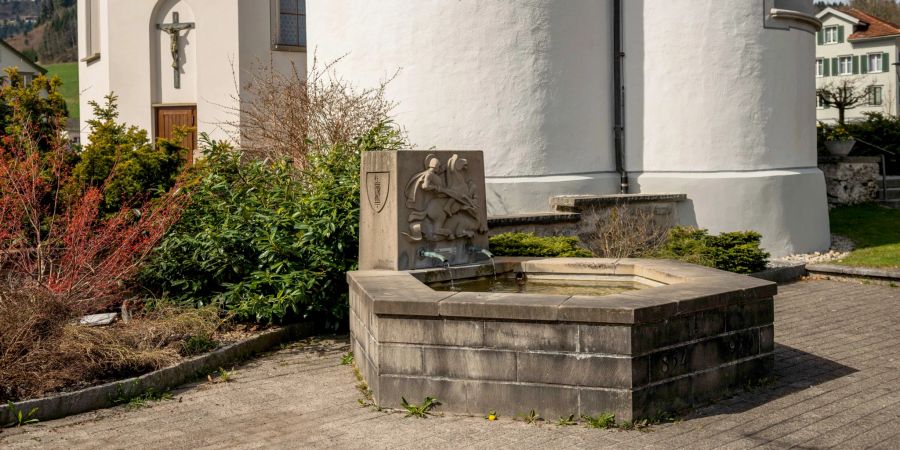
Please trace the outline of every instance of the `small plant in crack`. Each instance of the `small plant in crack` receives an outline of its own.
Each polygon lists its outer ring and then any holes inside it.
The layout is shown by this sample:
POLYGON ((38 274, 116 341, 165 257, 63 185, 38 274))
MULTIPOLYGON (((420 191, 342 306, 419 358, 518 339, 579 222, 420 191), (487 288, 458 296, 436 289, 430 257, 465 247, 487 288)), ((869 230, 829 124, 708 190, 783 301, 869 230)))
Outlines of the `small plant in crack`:
POLYGON ((13 402, 8 400, 7 405, 8 408, 12 413, 14 421, 6 426, 9 427, 20 427, 36 423, 39 421, 36 415, 38 411, 38 408, 33 408, 26 412, 17 408, 13 402))
POLYGON ((615 414, 609 413, 602 413, 596 416, 582 415, 582 419, 585 421, 585 425, 589 428, 601 429, 605 429, 614 428, 616 425, 615 414))
POLYGON ((559 426, 572 426, 577 425, 577 421, 574 414, 572 414, 567 417, 563 416, 562 416, 557 420, 556 425, 559 426))
POLYGON ((422 404, 419 405, 415 404, 410 404, 405 398, 401 397, 401 405, 407 412, 406 418, 407 417, 426 418, 432 414, 431 410, 441 404, 437 399, 429 396, 427 396, 422 404))

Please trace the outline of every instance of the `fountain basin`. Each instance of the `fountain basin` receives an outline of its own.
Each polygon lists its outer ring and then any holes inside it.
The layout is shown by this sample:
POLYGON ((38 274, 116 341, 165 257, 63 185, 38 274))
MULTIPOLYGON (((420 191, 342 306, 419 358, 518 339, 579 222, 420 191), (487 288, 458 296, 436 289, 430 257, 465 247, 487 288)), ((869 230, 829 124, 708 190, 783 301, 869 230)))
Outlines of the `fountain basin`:
POLYGON ((479 415, 491 410, 510 416, 535 410, 545 418, 611 412, 621 421, 649 417, 665 412, 676 412, 713 401, 731 390, 770 376, 774 365, 774 283, 684 263, 664 260, 563 258, 559 259, 497 258, 496 265, 500 277, 523 272, 528 278, 584 283, 629 283, 642 288, 603 296, 544 293, 463 292, 434 290, 429 284, 493 277, 491 264, 405 271, 366 270, 349 273, 351 342, 355 360, 372 391, 375 402, 384 407, 399 407, 402 396, 414 403, 429 395, 440 399, 442 411, 479 415))

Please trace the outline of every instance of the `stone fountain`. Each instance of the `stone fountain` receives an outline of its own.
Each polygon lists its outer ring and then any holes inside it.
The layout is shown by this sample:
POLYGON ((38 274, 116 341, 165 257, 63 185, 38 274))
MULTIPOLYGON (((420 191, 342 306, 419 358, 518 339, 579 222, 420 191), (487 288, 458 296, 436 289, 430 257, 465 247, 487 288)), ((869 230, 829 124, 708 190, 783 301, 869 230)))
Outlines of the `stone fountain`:
POLYGON ((480 151, 400 151, 363 154, 360 232, 360 270, 349 273, 351 344, 357 363, 380 407, 398 407, 403 397, 416 402, 427 396, 439 398, 443 411, 481 415, 492 409, 509 416, 534 410, 545 417, 613 412, 620 421, 651 417, 664 412, 676 412, 716 400, 732 390, 771 376, 774 364, 774 283, 675 261, 642 259, 538 258, 493 258, 488 249, 483 160, 480 151), (465 290, 467 280, 487 280, 488 289, 465 290), (493 278, 520 289, 501 291, 490 288, 493 278), (617 286, 606 295, 590 290, 598 286, 617 286))

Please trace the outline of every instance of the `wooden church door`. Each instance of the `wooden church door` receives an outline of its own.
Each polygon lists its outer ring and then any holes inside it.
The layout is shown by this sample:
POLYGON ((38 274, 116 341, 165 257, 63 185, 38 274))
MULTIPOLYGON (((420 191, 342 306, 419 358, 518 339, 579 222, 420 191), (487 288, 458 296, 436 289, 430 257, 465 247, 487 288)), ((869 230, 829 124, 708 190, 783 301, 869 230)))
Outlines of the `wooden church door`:
POLYGON ((180 106, 161 106, 156 108, 156 137, 160 138, 173 139, 176 128, 181 127, 191 128, 191 132, 182 140, 182 146, 189 150, 189 160, 193 161, 193 154, 196 147, 197 138, 196 123, 196 106, 192 105, 180 106))

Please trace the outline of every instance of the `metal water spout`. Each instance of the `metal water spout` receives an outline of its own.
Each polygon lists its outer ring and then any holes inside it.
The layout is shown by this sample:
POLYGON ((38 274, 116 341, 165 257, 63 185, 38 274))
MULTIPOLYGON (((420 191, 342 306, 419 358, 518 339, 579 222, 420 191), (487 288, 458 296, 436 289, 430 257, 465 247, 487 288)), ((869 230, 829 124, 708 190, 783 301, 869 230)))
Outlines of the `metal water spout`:
POLYGON ((475 254, 480 254, 484 255, 491 261, 494 281, 496 281, 497 277, 496 272, 496 266, 494 256, 491 252, 486 249, 484 249, 474 246, 469 246, 469 252, 475 254))
POLYGON ((422 249, 419 252, 419 256, 425 258, 429 258, 438 260, 442 265, 449 265, 447 258, 439 253, 422 249))

